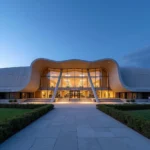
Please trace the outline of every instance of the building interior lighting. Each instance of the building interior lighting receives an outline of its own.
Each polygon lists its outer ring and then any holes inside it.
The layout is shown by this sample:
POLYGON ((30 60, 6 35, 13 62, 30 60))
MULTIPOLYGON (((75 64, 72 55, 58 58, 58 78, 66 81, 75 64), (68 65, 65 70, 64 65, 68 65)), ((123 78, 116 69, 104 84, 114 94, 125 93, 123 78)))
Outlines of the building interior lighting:
POLYGON ((68 79, 64 79, 64 81, 69 82, 71 81, 68 79))
POLYGON ((65 76, 70 76, 70 74, 66 74, 65 76))
POLYGON ((86 76, 84 74, 80 74, 79 76, 86 76))

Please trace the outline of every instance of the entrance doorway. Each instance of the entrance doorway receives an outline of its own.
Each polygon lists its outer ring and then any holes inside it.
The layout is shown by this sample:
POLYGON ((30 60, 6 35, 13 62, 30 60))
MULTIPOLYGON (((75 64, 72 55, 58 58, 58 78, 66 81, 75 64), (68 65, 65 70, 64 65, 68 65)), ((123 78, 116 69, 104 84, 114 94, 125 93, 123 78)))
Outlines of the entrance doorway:
POLYGON ((70 98, 80 98, 80 90, 70 90, 70 98))

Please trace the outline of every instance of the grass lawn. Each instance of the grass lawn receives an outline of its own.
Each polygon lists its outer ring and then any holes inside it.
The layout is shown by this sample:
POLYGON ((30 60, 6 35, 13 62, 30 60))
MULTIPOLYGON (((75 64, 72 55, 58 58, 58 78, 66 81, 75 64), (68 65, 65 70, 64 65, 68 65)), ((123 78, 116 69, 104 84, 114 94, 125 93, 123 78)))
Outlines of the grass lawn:
POLYGON ((134 116, 139 116, 144 118, 148 120, 150 120, 150 109, 145 109, 147 110, 137 110, 129 111, 127 112, 134 116))
POLYGON ((32 109, 25 109, 11 108, 0 108, 0 121, 1 121, 5 120, 14 116, 18 116, 30 111, 34 110, 32 109))

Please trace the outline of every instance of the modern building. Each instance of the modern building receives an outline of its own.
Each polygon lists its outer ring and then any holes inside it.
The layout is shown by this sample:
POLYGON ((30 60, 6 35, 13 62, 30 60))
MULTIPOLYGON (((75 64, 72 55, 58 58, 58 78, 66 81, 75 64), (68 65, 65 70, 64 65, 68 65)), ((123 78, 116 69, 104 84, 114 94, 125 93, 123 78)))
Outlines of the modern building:
POLYGON ((126 68, 120 67, 116 61, 112 59, 103 59, 95 61, 91 61, 79 60, 75 59, 62 61, 57 61, 40 58, 33 61, 29 67, 22 67, 4 68, 0 69, 0 99, 24 99, 35 98, 48 99, 52 101, 56 100, 75 99, 84 100, 94 99, 97 101, 100 99, 124 98, 133 99, 144 99, 150 97, 150 69, 136 68, 126 68))

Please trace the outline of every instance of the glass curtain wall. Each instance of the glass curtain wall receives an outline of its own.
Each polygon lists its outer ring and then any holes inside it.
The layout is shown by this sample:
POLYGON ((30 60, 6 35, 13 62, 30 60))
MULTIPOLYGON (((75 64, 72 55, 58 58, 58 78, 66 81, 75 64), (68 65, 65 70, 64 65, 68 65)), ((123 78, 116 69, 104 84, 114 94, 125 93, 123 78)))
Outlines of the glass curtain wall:
MULTIPOLYGON (((88 76, 87 69, 63 69, 62 75, 59 86, 57 97, 60 97, 67 98, 71 95, 75 95, 76 93, 69 90, 80 90, 79 93, 80 93, 79 96, 81 98, 88 98, 93 97, 89 80, 88 81, 88 76)), ((96 68, 98 69, 89 69, 90 75, 92 82, 97 94, 98 98, 112 98, 114 97, 114 93, 111 90, 109 86, 109 82, 108 73, 105 69, 101 68, 96 68)), ((43 99, 45 97, 47 98, 52 97, 52 94, 57 83, 59 75, 60 75, 60 69, 45 69, 41 76, 40 90, 44 90, 42 91, 42 95, 43 99)))
POLYGON ((60 74, 60 69, 51 69, 47 68, 49 69, 44 70, 41 76, 40 83, 40 90, 36 92, 35 93, 35 97, 38 98, 52 98, 54 91, 55 88, 58 80, 58 78, 60 74))
POLYGON ((60 74, 60 69, 48 69, 44 71, 41 77, 40 84, 40 88, 44 90, 46 90, 50 88, 55 88, 58 80, 58 78, 60 74))
POLYGON ((112 98, 114 97, 114 93, 115 92, 111 91, 109 84, 109 78, 108 73, 105 69, 101 68, 97 69, 90 69, 89 72, 90 70, 90 74, 92 81, 93 85, 95 88, 98 98, 112 98))
MULTIPOLYGON (((59 86, 59 87, 66 88, 72 88, 70 87, 77 88, 86 88, 90 87, 90 82, 89 84, 87 70, 85 69, 64 69, 62 75, 61 80, 59 86)), ((44 71, 41 77, 40 89, 41 88, 42 88, 46 90, 48 88, 55 88, 58 80, 58 78, 60 74, 60 69, 48 69, 44 71)), ((94 87, 97 88, 102 88, 106 91, 109 86, 108 79, 108 74, 106 70, 102 69, 90 69, 90 74, 92 81, 94 87)))
POLYGON ((90 69, 89 72, 90 70, 90 75, 92 80, 93 86, 96 88, 100 88, 104 90, 105 89, 106 91, 109 87, 108 78, 108 74, 106 70, 99 68, 101 69, 90 69))
POLYGON ((64 69, 62 75, 61 80, 59 86, 59 87, 64 88, 85 88, 90 87, 89 84, 87 72, 87 70, 81 69, 66 69, 65 71, 64 69))

